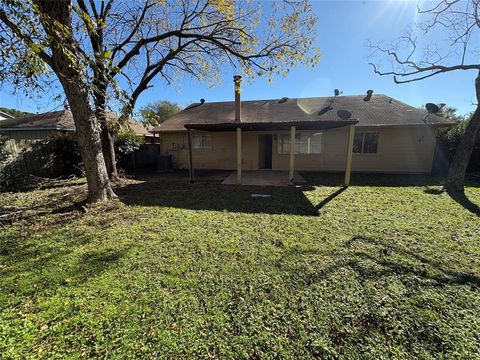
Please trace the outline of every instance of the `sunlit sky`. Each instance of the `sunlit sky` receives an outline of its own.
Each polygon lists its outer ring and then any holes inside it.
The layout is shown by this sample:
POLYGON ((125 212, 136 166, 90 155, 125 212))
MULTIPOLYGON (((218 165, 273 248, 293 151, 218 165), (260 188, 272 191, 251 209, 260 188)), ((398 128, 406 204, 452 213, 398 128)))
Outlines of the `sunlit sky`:
MULTIPOLYGON (((317 30, 319 35, 318 45, 321 50, 322 58, 319 64, 314 68, 299 67, 292 70, 286 78, 276 77, 271 84, 264 77, 243 85, 242 99, 249 100, 288 97, 292 98, 301 97, 329 96, 333 94, 333 89, 338 88, 346 95, 365 94, 367 89, 373 89, 375 93, 382 93, 415 106, 421 106, 427 102, 444 103, 457 108, 462 114, 472 111, 476 102, 474 88, 475 71, 461 71, 444 74, 419 82, 400 85, 395 85, 391 77, 381 77, 373 73, 367 58, 369 54, 368 41, 392 40, 402 34, 406 28, 417 20, 416 1, 357 0, 359 1, 314 1, 313 5, 318 18, 317 30)), ((211 89, 207 83, 201 83, 184 78, 176 84, 168 85, 159 80, 139 99, 137 109, 144 104, 158 100, 170 100, 185 106, 204 97, 207 101, 233 101, 233 88, 232 77, 237 71, 226 65, 221 71, 223 83, 211 89)), ((38 101, 31 100, 20 94, 14 96, 12 86, 5 85, 0 91, 0 106, 16 108, 32 112, 44 112, 62 106, 46 97, 38 101)))

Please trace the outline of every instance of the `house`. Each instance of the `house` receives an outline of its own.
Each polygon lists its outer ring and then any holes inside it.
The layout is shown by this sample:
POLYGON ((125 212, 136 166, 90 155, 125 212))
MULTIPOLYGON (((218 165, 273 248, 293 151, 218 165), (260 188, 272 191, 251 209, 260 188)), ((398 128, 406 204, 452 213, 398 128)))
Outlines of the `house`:
POLYGON ((373 95, 370 90, 366 96, 343 96, 304 98, 287 98, 266 100, 240 101, 240 77, 235 77, 235 101, 210 103, 203 101, 189 106, 163 123, 152 131, 159 134, 162 154, 172 156, 177 168, 190 168, 193 181, 193 169, 214 169, 237 170, 237 179, 240 184, 242 170, 268 169, 289 171, 289 177, 293 182, 293 171, 305 171, 346 172, 346 185, 349 183, 350 172, 407 173, 431 173, 438 130, 454 123, 432 113, 411 106, 385 95, 373 95))
MULTIPOLYGON (((29 147, 31 143, 49 138, 58 134, 73 133, 75 130, 75 126, 72 113, 69 109, 62 110, 8 119, 0 121, 0 131, 7 135, 11 140, 9 143, 10 152, 15 155, 22 150, 29 147)), ((137 134, 144 137, 146 142, 151 142, 153 135, 145 125, 130 118, 128 124, 131 130, 137 134)), ((108 113, 107 118, 111 121, 116 121, 119 117, 112 113, 108 113)))
POLYGON ((13 118, 13 116, 7 113, 0 111, 0 121, 13 118))

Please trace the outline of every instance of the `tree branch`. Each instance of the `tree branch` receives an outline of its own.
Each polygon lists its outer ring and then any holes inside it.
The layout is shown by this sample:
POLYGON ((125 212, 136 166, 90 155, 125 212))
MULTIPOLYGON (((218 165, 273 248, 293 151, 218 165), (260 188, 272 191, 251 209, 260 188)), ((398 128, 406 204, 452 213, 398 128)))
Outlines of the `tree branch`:
POLYGON ((23 33, 21 29, 16 25, 2 9, 0 9, 0 20, 20 39, 21 39, 26 46, 35 53, 47 64, 53 69, 55 65, 53 60, 50 55, 48 55, 45 51, 41 49, 41 46, 35 43, 31 38, 31 37, 23 33))

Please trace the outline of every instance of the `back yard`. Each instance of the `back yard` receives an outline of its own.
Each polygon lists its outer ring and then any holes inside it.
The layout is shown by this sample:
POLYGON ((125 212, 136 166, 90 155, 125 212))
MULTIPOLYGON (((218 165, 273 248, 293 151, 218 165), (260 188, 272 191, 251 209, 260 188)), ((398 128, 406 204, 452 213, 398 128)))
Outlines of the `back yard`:
POLYGON ((117 192, 120 200, 114 206, 89 208, 86 213, 72 202, 80 199, 84 185, 73 183, 68 186, 15 194, 0 194, 0 206, 35 206, 24 219, 0 229, 0 352, 3 358, 107 357, 112 358, 311 358, 466 358, 480 357, 480 257, 479 184, 470 183, 466 193, 468 198, 455 201, 440 190, 439 180, 425 177, 374 176, 353 175, 353 186, 343 191, 335 184, 336 178, 310 174, 310 187, 264 189, 219 185, 214 176, 205 177, 192 185, 178 175, 127 181, 117 192), (271 198, 252 198, 251 193, 270 193, 271 198))

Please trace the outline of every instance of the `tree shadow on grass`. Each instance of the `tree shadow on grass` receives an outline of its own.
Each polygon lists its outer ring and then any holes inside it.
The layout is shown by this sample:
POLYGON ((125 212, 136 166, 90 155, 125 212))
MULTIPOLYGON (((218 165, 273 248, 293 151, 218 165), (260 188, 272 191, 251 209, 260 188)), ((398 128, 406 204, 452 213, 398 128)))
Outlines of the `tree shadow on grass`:
POLYGON ((249 213, 284 214, 306 216, 318 216, 318 211, 303 193, 310 188, 304 187, 268 187, 225 185, 220 184, 220 179, 205 178, 197 177, 196 183, 190 184, 187 179, 177 177, 173 178, 162 176, 139 183, 127 185, 117 190, 117 194, 122 202, 129 205, 172 207, 177 208, 195 210, 226 211, 232 212, 249 213), (252 196, 252 194, 268 195, 258 197, 252 196))
POLYGON ((346 269, 350 269, 357 273, 361 282, 368 280, 377 280, 396 275, 411 285, 413 278, 420 282, 420 286, 442 286, 450 284, 465 285, 480 287, 480 277, 472 273, 458 271, 435 259, 429 259, 405 248, 383 240, 360 236, 355 236, 346 242, 344 247, 333 250, 311 249, 304 250, 295 248, 286 251, 277 264, 280 267, 296 258, 310 257, 309 264, 313 264, 312 258, 318 260, 318 268, 308 268, 304 266, 289 270, 292 285, 309 285, 321 281, 327 281, 330 276, 346 269), (322 266, 326 263, 332 265, 322 266))
POLYGON ((450 337, 449 332, 431 318, 422 316, 424 304, 434 304, 429 310, 443 318, 447 312, 452 324, 462 322, 472 324, 471 320, 465 320, 463 315, 450 309, 469 307, 475 308, 475 295, 480 288, 480 277, 469 270, 467 262, 463 267, 456 266, 438 256, 424 255, 410 250, 407 245, 399 245, 393 240, 376 239, 364 236, 354 236, 348 240, 333 247, 314 246, 310 248, 294 247, 286 250, 276 263, 284 278, 291 294, 302 294, 302 298, 321 290, 321 307, 326 306, 336 320, 329 323, 330 329, 325 335, 337 346, 357 346, 359 341, 366 342, 374 336, 384 335, 386 341, 395 341, 401 346, 410 341, 418 341, 424 349, 428 349, 434 354, 451 353, 452 349, 446 347, 444 339, 450 337), (409 329, 404 333, 397 333, 398 328, 409 329), (460 294, 465 294, 465 298, 460 298, 460 294))
MULTIPOLYGON (((386 187, 428 186, 442 186, 444 182, 444 178, 436 176, 417 174, 393 174, 371 173, 353 173, 351 176, 351 186, 363 186, 386 187)), ((306 172, 302 172, 303 177, 307 180, 310 185, 319 186, 343 186, 344 177, 343 173, 306 172)), ((467 186, 474 187, 480 187, 480 181, 473 179, 468 179, 466 182, 467 186)))
POLYGON ((93 235, 89 235, 78 233, 72 239, 63 243, 56 243, 53 239, 46 243, 39 239, 31 240, 2 238, 0 245, 0 254, 3 266, 0 271, 1 279, 0 292, 9 293, 13 296, 30 296, 47 291, 54 291, 59 288, 79 285, 101 274, 121 259, 130 248, 126 246, 118 248, 97 248, 85 249, 93 239, 93 235))
POLYGON ((424 190, 424 193, 432 195, 440 195, 446 192, 450 197, 450 198, 456 202, 471 213, 480 217, 480 206, 476 204, 469 199, 464 192, 458 192, 446 191, 442 189, 432 189, 428 188, 424 190))
POLYGON ((448 192, 449 196, 456 202, 459 204, 464 208, 473 214, 480 216, 480 207, 476 204, 471 201, 465 194, 464 192, 448 192))
POLYGON ((437 260, 430 259, 408 249, 382 240, 369 237, 355 236, 345 243, 347 248, 351 248, 358 244, 366 244, 372 246, 375 251, 356 251, 356 255, 361 258, 370 260, 384 268, 378 275, 394 274, 405 275, 411 274, 434 282, 440 285, 447 284, 451 284, 480 286, 480 277, 470 273, 460 272, 449 268, 437 260), (407 260, 400 260, 403 258, 407 260))

